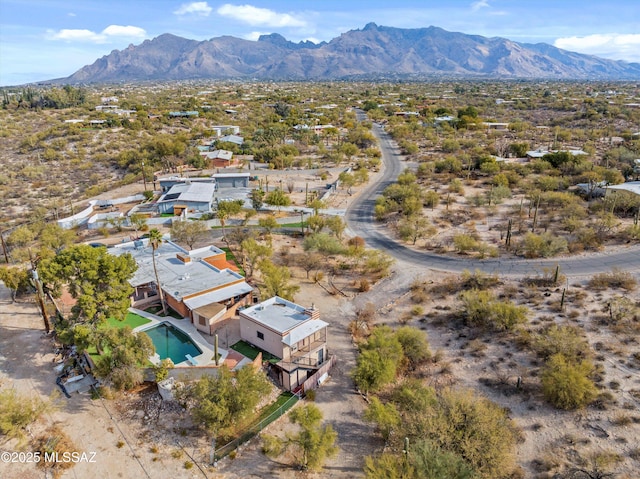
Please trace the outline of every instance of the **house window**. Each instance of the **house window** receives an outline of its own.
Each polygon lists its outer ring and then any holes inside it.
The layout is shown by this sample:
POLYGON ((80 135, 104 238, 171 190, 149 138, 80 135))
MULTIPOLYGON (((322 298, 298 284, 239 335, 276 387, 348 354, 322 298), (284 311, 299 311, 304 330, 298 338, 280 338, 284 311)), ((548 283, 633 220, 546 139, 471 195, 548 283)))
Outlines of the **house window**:
POLYGON ((264 334, 262 332, 258 331, 257 334, 258 339, 264 340, 264 334))
POLYGON ((203 326, 207 325, 206 324, 206 318, 202 316, 199 316, 199 324, 203 326))

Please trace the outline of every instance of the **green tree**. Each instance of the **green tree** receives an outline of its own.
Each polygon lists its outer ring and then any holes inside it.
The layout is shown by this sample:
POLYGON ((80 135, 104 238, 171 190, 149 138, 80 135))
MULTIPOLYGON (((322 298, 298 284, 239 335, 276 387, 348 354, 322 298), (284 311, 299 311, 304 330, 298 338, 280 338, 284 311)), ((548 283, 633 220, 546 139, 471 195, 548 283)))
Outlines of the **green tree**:
POLYGON ((345 229, 346 229, 346 225, 343 219, 339 216, 330 216, 326 218, 325 223, 326 227, 333 233, 338 240, 341 240, 345 229))
POLYGON ((594 384, 589 378, 594 369, 590 361, 570 362, 563 354, 555 354, 549 358, 544 367, 541 376, 543 392, 546 399, 557 408, 569 410, 582 408, 594 400, 597 394, 597 390, 594 384))
POLYGON ((261 189, 253 189, 249 194, 249 198, 250 198, 252 203, 252 207, 257 211, 261 209, 262 208, 265 195, 265 192, 261 189))
POLYGON ((217 376, 204 376, 190 387, 178 394, 179 399, 191 405, 190 411, 197 423, 202 424, 209 431, 217 432, 229 428, 248 417, 255 409, 262 397, 270 391, 271 387, 263 372, 250 366, 243 367, 234 374, 229 369, 225 364, 220 368, 217 376))
POLYGON ((307 404, 296 408, 290 413, 289 418, 291 422, 299 426, 299 431, 295 433, 287 433, 286 439, 282 440, 268 436, 264 437, 269 441, 279 443, 278 447, 271 449, 277 454, 289 448, 294 448, 294 453, 297 457, 297 463, 301 468, 316 471, 321 469, 325 460, 337 454, 338 449, 335 445, 337 434, 330 425, 322 425, 322 413, 318 407, 313 404, 307 404))
POLYGON ((147 223, 147 217, 142 214, 138 213, 134 213, 129 216, 129 223, 133 228, 137 235, 139 231, 143 231, 148 228, 147 223))
POLYGON ((156 259, 156 252, 162 243, 163 241, 163 234, 157 229, 155 228, 150 230, 149 235, 149 244, 152 249, 152 262, 155 276, 156 280, 156 285, 158 292, 161 304, 163 311, 163 315, 167 316, 167 308, 164 297, 164 293, 160 281, 157 268, 156 259))
POLYGON ((130 389, 144 382, 143 368, 148 360, 155 352, 155 348, 149 336, 145 334, 134 334, 128 325, 123 328, 112 328, 100 331, 102 337, 100 341, 108 352, 100 356, 96 361, 96 375, 111 382, 116 390, 130 389))
POLYGON ((218 201, 216 215, 218 218, 222 227, 223 236, 225 233, 224 229, 226 221, 231 217, 239 214, 242 210, 243 204, 244 204, 243 200, 230 200, 226 201, 218 201))
POLYGON ((573 363, 576 363, 589 356, 590 349, 589 344, 584 335, 584 331, 579 327, 571 325, 559 325, 553 324, 533 336, 531 344, 535 352, 542 358, 546 360, 557 354, 562 354, 564 358, 573 363))
POLYGON ((416 214, 401 219, 398 224, 398 232, 401 238, 405 241, 411 241, 414 246, 418 239, 431 236, 435 233, 435 228, 431 226, 426 218, 418 214, 416 214))
POLYGON ((383 404, 377 397, 372 397, 368 407, 365 412, 363 417, 368 421, 374 423, 381 434, 384 441, 388 442, 392 433, 398 429, 401 423, 401 417, 394 404, 392 403, 383 404))
POLYGON ((130 304, 130 295, 134 292, 128 281, 136 271, 137 265, 131 255, 127 254, 117 256, 109 254, 106 248, 93 248, 87 245, 76 245, 63 250, 51 259, 43 260, 39 266, 40 277, 48 290, 58 297, 61 293, 61 287, 65 285, 76 302, 72 309, 72 322, 77 323, 87 322, 95 327, 110 317, 124 319, 130 304))
POLYGON ((171 226, 170 231, 171 238, 177 242, 186 244, 190 250, 193 249, 194 245, 205 238, 209 230, 205 223, 198 221, 174 221, 171 226))
POLYGON ((368 340, 360 345, 360 352, 352 376, 357 387, 365 393, 374 392, 378 390, 395 379, 403 354, 402 345, 389 326, 379 326, 374 329, 368 340))
POLYGON ((299 291, 300 287, 299 285, 291 283, 291 271, 285 266, 276 266, 270 259, 263 259, 259 265, 262 281, 260 287, 261 293, 265 298, 269 298, 273 296, 278 296, 293 302, 295 293, 299 291))
POLYGON ((30 276, 27 270, 21 267, 15 266, 0 266, 0 279, 5 285, 5 286, 11 290, 12 300, 15 302, 17 295, 20 291, 25 291, 30 287, 29 280, 30 276))
POLYGON ((315 234, 319 233, 324 227, 326 223, 325 217, 315 214, 309 217, 307 221, 307 226, 312 233, 315 234))
POLYGON ((45 225, 38 235, 38 239, 41 247, 38 255, 42 258, 48 257, 48 254, 43 253, 42 249, 50 251, 56 254, 60 252, 65 248, 73 244, 77 236, 74 230, 65 229, 56 223, 50 223, 45 225))
POLYGON ((440 198, 437 192, 432 190, 428 190, 430 191, 425 192, 423 196, 423 202, 424 206, 429 207, 433 210, 435 206, 437 206, 440 201, 440 198))
POLYGON ((247 238, 241 242, 241 250, 245 261, 246 269, 247 267, 246 275, 247 279, 252 278, 256 265, 264 259, 270 257, 273 253, 273 249, 270 243, 264 244, 260 243, 253 238, 247 238))
POLYGON ((268 215, 268 216, 259 219, 258 222, 259 226, 264 229, 267 233, 267 234, 271 234, 272 230, 278 227, 278 223, 276 218, 272 215, 268 215))

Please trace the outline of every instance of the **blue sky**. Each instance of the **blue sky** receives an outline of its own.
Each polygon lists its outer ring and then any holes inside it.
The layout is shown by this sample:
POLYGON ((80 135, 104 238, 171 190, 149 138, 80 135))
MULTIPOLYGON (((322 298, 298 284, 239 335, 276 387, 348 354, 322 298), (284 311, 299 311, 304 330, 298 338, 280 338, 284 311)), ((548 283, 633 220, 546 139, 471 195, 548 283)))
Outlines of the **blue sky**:
POLYGON ((290 40, 327 41, 349 30, 363 28, 366 23, 405 28, 437 26, 448 30, 491 37, 498 36, 521 42, 545 42, 569 50, 597 55, 606 58, 640 62, 640 5, 637 0, 536 0, 394 0, 325 1, 247 0, 236 3, 210 1, 126 0, 0 0, 0 85, 13 85, 67 76, 115 49, 122 49, 165 33, 171 33, 190 39, 203 40, 225 35, 256 39, 260 34, 278 32, 290 40))

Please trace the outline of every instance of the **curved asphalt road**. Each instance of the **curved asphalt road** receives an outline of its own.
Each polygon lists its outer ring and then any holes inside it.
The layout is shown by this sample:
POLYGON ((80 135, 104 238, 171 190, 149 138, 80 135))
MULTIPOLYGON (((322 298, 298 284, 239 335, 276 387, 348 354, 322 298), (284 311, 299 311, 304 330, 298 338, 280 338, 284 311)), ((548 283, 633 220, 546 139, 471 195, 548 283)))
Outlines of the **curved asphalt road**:
MULTIPOLYGON (((345 217, 351 231, 364 239, 369 246, 385 251, 397 259, 411 264, 418 265, 431 269, 455 272, 478 269, 488 273, 519 276, 532 276, 542 273, 544 268, 555 268, 558 264, 562 273, 568 276, 579 276, 608 271, 614 268, 640 273, 640 245, 633 245, 624 251, 612 253, 605 253, 583 257, 561 258, 545 260, 533 260, 506 258, 502 259, 475 259, 445 256, 409 248, 389 236, 385 228, 375 221, 373 214, 376 199, 388 185, 394 182, 403 169, 400 161, 402 157, 396 144, 386 132, 378 125, 374 123, 373 132, 378 139, 384 165, 383 173, 377 180, 368 186, 348 208, 345 217)), ((357 112, 358 119, 362 120, 367 117, 361 112, 357 112)))

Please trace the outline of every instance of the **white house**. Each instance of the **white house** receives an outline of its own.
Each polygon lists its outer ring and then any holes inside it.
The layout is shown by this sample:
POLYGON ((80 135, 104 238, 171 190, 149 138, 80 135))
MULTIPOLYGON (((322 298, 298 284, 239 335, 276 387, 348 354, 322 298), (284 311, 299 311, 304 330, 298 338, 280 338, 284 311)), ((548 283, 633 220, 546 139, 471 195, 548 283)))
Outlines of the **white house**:
POLYGON ((211 212, 216 187, 214 183, 194 182, 187 180, 184 182, 176 183, 163 195, 159 199, 157 203, 159 213, 171 213, 175 215, 179 215, 185 210, 192 212, 211 212))
POLYGON ((315 307, 307 308, 279 297, 275 296, 267 300, 239 311, 240 319, 240 335, 243 340, 277 357, 279 361, 274 365, 279 381, 285 389, 294 390, 328 360, 327 347, 327 331, 328 323, 320 319, 320 313, 315 307))

